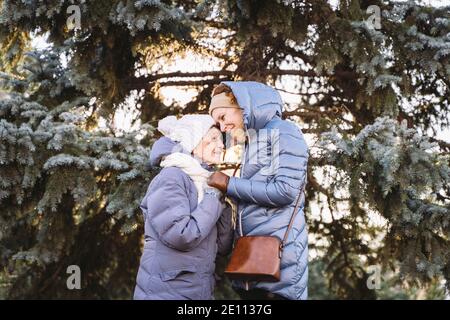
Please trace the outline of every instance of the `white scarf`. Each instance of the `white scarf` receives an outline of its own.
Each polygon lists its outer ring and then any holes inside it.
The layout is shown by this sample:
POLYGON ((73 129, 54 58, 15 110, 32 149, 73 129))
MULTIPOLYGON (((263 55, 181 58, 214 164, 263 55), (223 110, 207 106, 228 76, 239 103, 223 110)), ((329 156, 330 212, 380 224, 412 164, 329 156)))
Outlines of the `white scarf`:
POLYGON ((198 203, 200 203, 203 198, 204 194, 204 189, 206 186, 206 181, 211 174, 212 173, 203 168, 198 160, 191 156, 183 153, 172 153, 164 158, 164 160, 160 162, 161 167, 176 167, 180 169, 188 175, 189 175, 198 191, 198 203))

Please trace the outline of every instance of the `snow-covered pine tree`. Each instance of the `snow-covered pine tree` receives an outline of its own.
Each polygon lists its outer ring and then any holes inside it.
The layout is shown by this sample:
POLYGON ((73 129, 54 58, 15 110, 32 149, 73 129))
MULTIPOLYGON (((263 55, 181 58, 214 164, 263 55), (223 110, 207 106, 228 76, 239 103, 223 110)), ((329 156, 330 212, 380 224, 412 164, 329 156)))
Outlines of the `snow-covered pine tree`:
MULTIPOLYGON (((324 165, 329 165, 332 173, 329 191, 333 196, 335 201, 341 204, 346 203, 351 217, 343 217, 340 223, 345 231, 331 234, 331 241, 339 243, 345 238, 360 234, 354 241, 358 244, 358 250, 354 250, 350 247, 329 247, 327 260, 329 264, 348 276, 347 280, 358 282, 357 273, 357 268, 363 268, 364 262, 353 262, 352 269, 342 268, 346 259, 356 259, 355 255, 371 252, 367 259, 369 264, 377 264, 385 270, 400 271, 401 279, 413 283, 419 281, 426 283, 443 276, 448 277, 448 237, 450 225, 449 204, 442 201, 450 184, 449 154, 439 154, 437 143, 430 143, 429 139, 420 134, 414 129, 408 128, 406 120, 401 123, 387 117, 379 117, 372 125, 368 125, 353 138, 346 138, 335 128, 330 132, 324 133, 317 147, 324 165), (380 213, 389 223, 374 229, 378 231, 369 242, 363 238, 361 230, 355 227, 352 221, 360 219, 370 225, 367 215, 371 211, 380 213), (392 258, 394 255, 400 260, 399 266, 392 258), (381 245, 376 237, 384 237, 381 245)), ((335 220, 336 213, 331 209, 332 221, 325 223, 326 228, 333 230, 339 220, 335 220)), ((335 291, 340 292, 339 285, 335 283, 335 291)))
MULTIPOLYGON (((133 97, 137 124, 155 121, 168 114, 203 111, 207 105, 213 86, 223 80, 256 80, 292 93, 284 116, 298 123, 313 140, 323 138, 311 150, 307 190, 310 251, 317 255, 311 265, 310 297, 366 298, 393 297, 399 289, 405 297, 418 297, 416 293, 398 286, 407 280, 412 289, 423 287, 429 297, 442 297, 441 279, 450 280, 449 212, 450 194, 448 175, 450 143, 438 133, 449 128, 450 66, 450 8, 426 6, 419 1, 359 0, 326 1, 266 0, 203 0, 139 1, 117 0, 79 1, 0 0, 0 67, 3 89, 9 97, 1 102, 2 138, 9 137, 2 150, 1 189, 0 279, 1 297, 130 297, 139 256, 139 245, 142 229, 120 236, 121 225, 136 225, 137 204, 152 173, 141 170, 152 136, 139 141, 130 136, 98 131, 98 120, 104 118, 109 122, 127 99, 133 97), (198 94, 185 106, 163 104, 162 88, 171 86, 198 90, 198 94), (70 292, 65 288, 65 267, 79 262, 87 272, 82 293, 70 292), (178 72, 167 72, 164 67, 186 55, 212 59, 178 72), (81 29, 72 30, 67 27, 68 5, 78 5, 81 13, 81 29), (383 277, 382 290, 371 290, 367 285, 371 266, 380 266, 383 277), (44 36, 52 46, 51 51, 30 54, 32 37, 44 36), (368 24, 371 14, 367 10, 372 4, 380 8, 380 28, 368 24), (320 216, 311 211, 315 203, 321 211, 320 216)), ((231 297, 230 288, 220 283, 218 297, 231 297)))
POLYGON ((0 274, 0 296, 5 298, 68 297, 79 297, 117 298, 129 293, 134 278, 141 237, 139 203, 145 192, 151 172, 145 167, 148 157, 148 147, 153 131, 151 127, 144 125, 140 131, 123 134, 104 130, 89 130, 89 119, 96 107, 96 103, 76 90, 67 77, 70 72, 61 66, 60 53, 49 50, 29 52, 20 68, 21 74, 0 74, 0 87, 9 94, 3 93, 0 102, 0 246, 2 270, 0 274), (83 273, 82 290, 64 290, 66 268, 71 265, 78 265, 83 273), (101 283, 111 283, 112 279, 118 282, 114 290, 107 290, 101 283))

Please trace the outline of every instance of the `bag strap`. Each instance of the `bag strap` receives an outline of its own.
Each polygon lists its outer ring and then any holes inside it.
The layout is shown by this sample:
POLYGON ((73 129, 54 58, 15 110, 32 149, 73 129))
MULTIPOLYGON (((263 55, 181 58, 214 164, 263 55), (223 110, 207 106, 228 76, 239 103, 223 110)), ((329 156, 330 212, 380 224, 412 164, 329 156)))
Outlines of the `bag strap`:
POLYGON ((304 195, 303 186, 302 186, 296 200, 296 202, 289 224, 281 244, 280 248, 282 251, 286 243, 288 235, 291 229, 295 218, 298 212, 298 208, 300 204, 300 200, 302 199, 304 195))
POLYGON ((241 167, 241 164, 238 164, 233 173, 233 177, 235 177, 236 174, 238 169, 241 167))
MULTIPOLYGON (((231 222, 233 230, 237 229, 236 228, 236 223, 238 216, 238 210, 237 205, 234 200, 230 198, 231 197, 225 195, 224 200, 225 198, 225 202, 229 204, 231 208, 231 222)), ((239 164, 238 165, 233 172, 233 176, 234 178, 236 174, 241 165, 239 164)))

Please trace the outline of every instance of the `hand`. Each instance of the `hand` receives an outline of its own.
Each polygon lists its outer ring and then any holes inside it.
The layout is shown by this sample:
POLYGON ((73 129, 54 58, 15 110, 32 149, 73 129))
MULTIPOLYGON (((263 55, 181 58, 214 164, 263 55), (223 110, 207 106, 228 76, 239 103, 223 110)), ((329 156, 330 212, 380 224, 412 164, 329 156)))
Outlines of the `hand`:
POLYGON ((219 171, 214 173, 208 178, 207 182, 209 186, 214 187, 218 189, 224 193, 226 193, 230 177, 225 174, 219 171))

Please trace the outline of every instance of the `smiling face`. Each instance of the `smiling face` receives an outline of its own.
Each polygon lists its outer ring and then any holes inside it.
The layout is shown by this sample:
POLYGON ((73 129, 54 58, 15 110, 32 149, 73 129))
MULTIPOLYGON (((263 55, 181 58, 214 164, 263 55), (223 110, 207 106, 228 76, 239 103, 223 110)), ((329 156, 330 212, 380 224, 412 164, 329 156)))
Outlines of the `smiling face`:
POLYGON ((202 139, 201 141, 191 153, 202 162, 209 164, 217 164, 221 163, 221 159, 224 151, 224 146, 221 132, 217 127, 212 127, 202 139))
POLYGON ((224 132, 230 133, 231 137, 240 141, 244 138, 245 139, 243 112, 241 108, 235 107, 220 107, 213 110, 211 115, 219 126, 221 131, 224 132))

